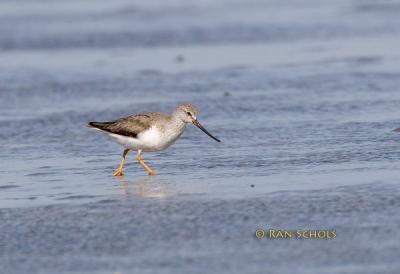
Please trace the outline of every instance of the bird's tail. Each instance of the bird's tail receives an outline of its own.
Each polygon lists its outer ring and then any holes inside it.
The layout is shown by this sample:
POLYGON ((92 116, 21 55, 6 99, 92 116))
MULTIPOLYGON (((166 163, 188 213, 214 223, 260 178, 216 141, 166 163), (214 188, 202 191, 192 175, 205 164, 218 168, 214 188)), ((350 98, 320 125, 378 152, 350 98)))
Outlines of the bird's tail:
POLYGON ((99 130, 104 130, 107 126, 110 123, 106 122, 89 122, 87 125, 87 127, 92 128, 101 129, 99 130))

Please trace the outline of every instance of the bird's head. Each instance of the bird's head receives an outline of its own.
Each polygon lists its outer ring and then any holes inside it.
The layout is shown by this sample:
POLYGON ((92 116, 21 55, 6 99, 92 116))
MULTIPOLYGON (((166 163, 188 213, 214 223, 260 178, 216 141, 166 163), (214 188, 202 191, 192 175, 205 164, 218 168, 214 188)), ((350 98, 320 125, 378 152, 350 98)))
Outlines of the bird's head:
POLYGON ((197 119, 197 117, 196 117, 198 112, 196 107, 191 104, 187 103, 182 103, 184 104, 180 104, 175 110, 176 115, 184 122, 187 123, 191 123, 194 122, 192 121, 197 119))
POLYGON ((213 139, 218 142, 220 142, 221 141, 212 135, 198 122, 197 117, 198 112, 196 107, 191 104, 187 103, 183 103, 178 106, 175 110, 173 115, 177 117, 186 123, 191 123, 196 126, 213 139))

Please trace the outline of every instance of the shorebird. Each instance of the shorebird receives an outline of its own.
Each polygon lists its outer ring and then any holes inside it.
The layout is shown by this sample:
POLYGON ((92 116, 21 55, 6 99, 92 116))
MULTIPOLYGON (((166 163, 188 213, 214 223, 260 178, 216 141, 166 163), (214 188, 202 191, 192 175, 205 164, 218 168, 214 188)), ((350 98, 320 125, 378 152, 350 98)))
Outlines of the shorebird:
POLYGON ((122 171, 126 155, 131 150, 137 151, 135 159, 145 168, 149 175, 154 175, 153 170, 145 163, 141 157, 141 152, 152 152, 164 150, 173 144, 181 135, 184 131, 187 123, 191 123, 196 126, 215 141, 219 142, 221 141, 209 133, 197 120, 197 108, 188 103, 184 103, 176 107, 170 116, 160 112, 155 112, 133 115, 125 117, 109 122, 89 122, 87 126, 106 133, 118 143, 124 147, 119 166, 114 172, 114 176, 122 176, 122 171))

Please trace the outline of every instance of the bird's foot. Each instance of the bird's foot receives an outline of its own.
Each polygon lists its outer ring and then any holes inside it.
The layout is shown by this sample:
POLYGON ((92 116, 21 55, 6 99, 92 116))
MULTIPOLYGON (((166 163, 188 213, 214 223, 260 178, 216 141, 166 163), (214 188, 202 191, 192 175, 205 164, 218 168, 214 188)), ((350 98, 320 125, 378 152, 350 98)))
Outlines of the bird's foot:
POLYGON ((139 163, 141 165, 145 168, 148 173, 148 175, 155 175, 154 171, 146 164, 140 156, 141 155, 137 155, 136 158, 136 159, 139 163))
POLYGON ((152 170, 151 171, 150 167, 148 171, 147 169, 148 175, 150 175, 151 176, 156 174, 152 171, 154 170, 152 170))
POLYGON ((117 171, 116 169, 113 175, 116 176, 122 176, 123 175, 122 172, 122 168, 118 168, 117 171))

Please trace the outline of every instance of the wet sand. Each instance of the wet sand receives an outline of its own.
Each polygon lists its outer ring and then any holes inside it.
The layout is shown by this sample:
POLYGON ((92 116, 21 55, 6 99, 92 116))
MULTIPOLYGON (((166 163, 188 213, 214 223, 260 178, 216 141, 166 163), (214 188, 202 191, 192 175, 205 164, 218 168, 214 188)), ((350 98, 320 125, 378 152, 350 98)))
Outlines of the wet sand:
POLYGON ((4 209, 0 211, 2 221, 0 239, 2 250, 0 258, 5 273, 114 273, 174 273, 179 272, 202 273, 206 272, 215 273, 377 273, 395 273, 400 266, 397 260, 399 237, 397 231, 400 221, 398 211, 400 198, 398 184, 382 186, 374 184, 350 187, 339 187, 322 190, 292 191, 277 192, 250 199, 218 199, 206 196, 165 197, 157 190, 145 185, 141 191, 124 189, 125 199, 106 197, 97 202, 77 205, 60 205, 15 209, 4 209), (336 230, 337 237, 333 239, 256 239, 254 235, 255 229, 260 227, 265 229, 306 230, 336 230))

